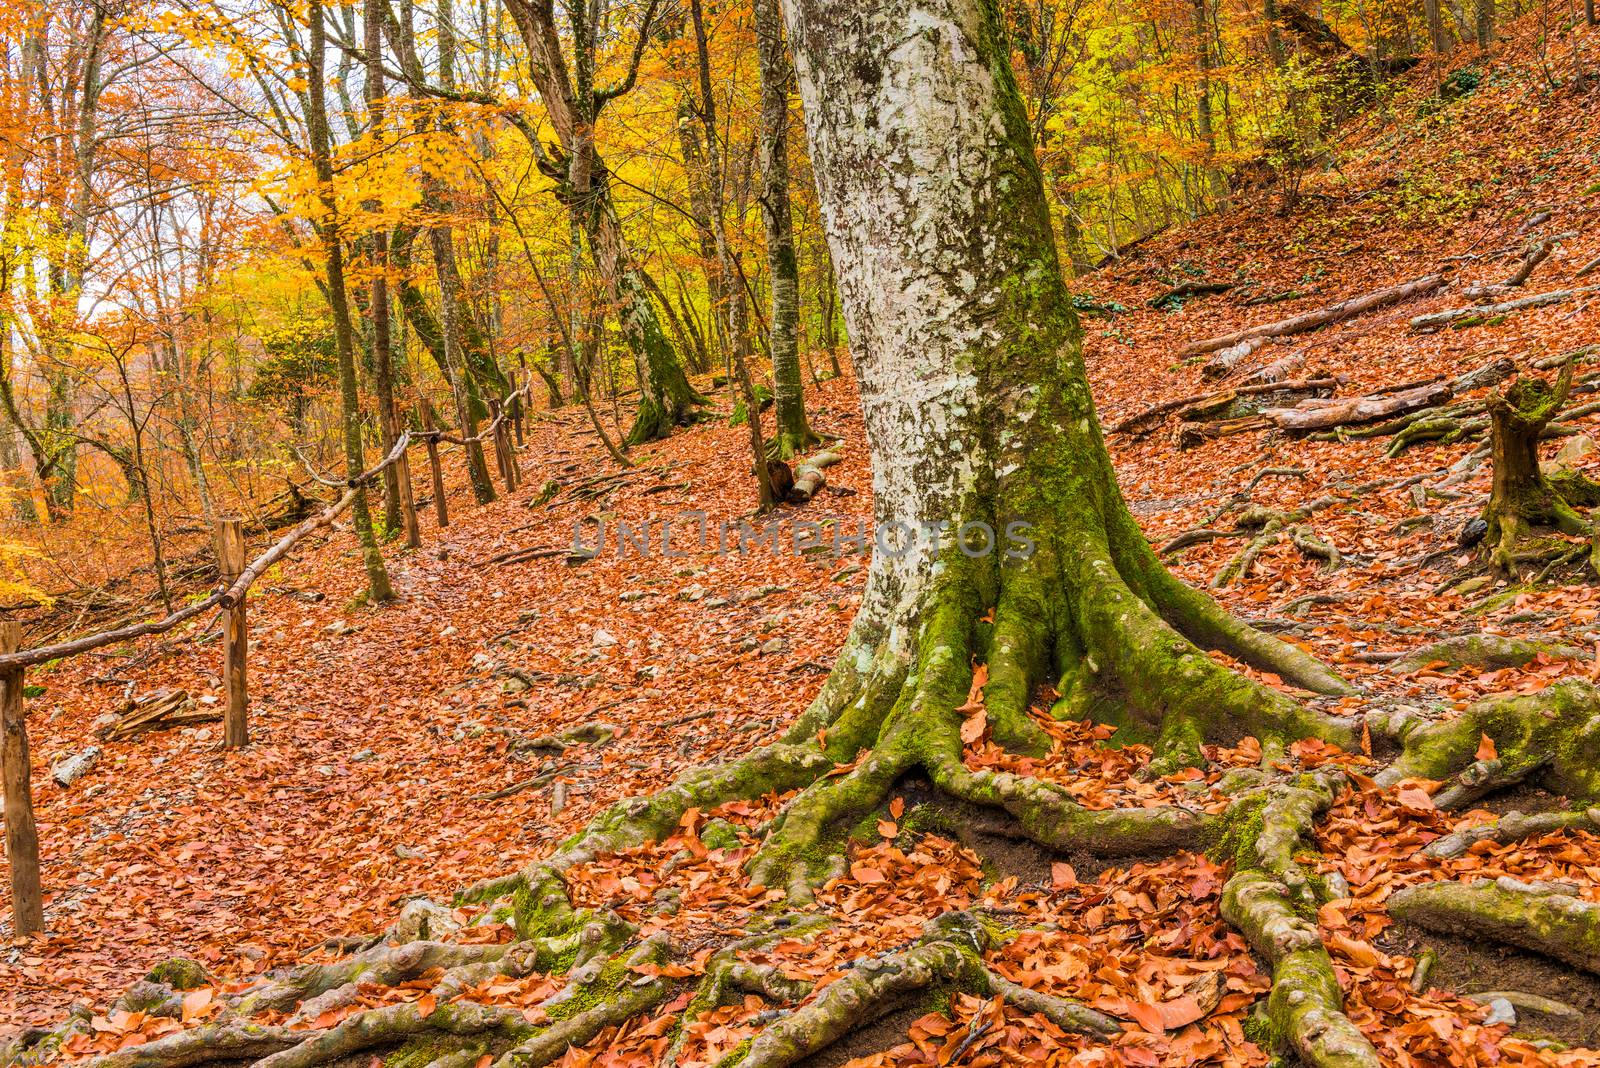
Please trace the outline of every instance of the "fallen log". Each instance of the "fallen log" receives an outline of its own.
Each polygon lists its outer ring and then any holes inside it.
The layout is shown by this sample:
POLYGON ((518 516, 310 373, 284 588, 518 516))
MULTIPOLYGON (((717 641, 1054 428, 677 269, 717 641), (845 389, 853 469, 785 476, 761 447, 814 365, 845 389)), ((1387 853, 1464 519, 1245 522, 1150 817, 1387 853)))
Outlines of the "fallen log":
POLYGON ((1230 374, 1246 359, 1255 352, 1266 345, 1269 340, 1265 337, 1253 337, 1220 349, 1202 368, 1202 376, 1206 378, 1223 378, 1230 374))
POLYGON ((1341 383, 1337 377, 1319 377, 1285 382, 1264 382, 1238 386, 1231 389, 1184 396, 1162 402, 1124 419, 1110 427, 1110 433, 1126 432, 1146 422, 1180 409, 1193 407, 1223 396, 1239 397, 1266 393, 1311 391, 1336 389, 1341 383))
POLYGON ((795 503, 804 503, 810 500, 826 483, 825 469, 840 462, 842 458, 837 452, 821 452, 814 456, 800 461, 796 466, 794 485, 788 495, 788 500, 795 503))
POLYGON ((1373 396, 1307 400, 1294 408, 1265 410, 1260 414, 1278 428, 1297 432, 1329 429, 1338 426, 1363 423, 1435 405, 1453 396, 1453 387, 1447 383, 1433 383, 1402 392, 1373 396))
POLYGON ((1476 324, 1502 315, 1563 302, 1582 295, 1600 292, 1600 285, 1547 292, 1500 303, 1457 308, 1415 317, 1410 322, 1411 330, 1422 332, 1435 331, 1447 326, 1476 324))
POLYGON ((1262 367, 1249 377, 1249 380, 1266 383, 1281 382, 1304 370, 1306 360, 1304 350, 1297 350, 1262 367))
POLYGON ((1146 302, 1150 308, 1159 310, 1178 304, 1191 297, 1225 293, 1234 288, 1234 284, 1226 282, 1192 281, 1179 284, 1146 302))
POLYGON ((1274 425, 1270 420, 1257 416, 1249 416, 1236 419, 1207 422, 1186 423, 1179 429, 1175 440, 1178 451, 1185 451, 1219 438, 1268 429, 1274 425))
POLYGON ((1275 322, 1250 327, 1228 334, 1193 342, 1180 351, 1182 355, 1196 355, 1230 347, 1255 338, 1279 337, 1308 332, 1334 322, 1364 314, 1373 310, 1434 292, 1446 283, 1442 274, 1431 274, 1399 285, 1369 292, 1341 302, 1275 322))
POLYGON ((198 706, 184 690, 160 692, 129 701, 116 711, 117 721, 100 730, 97 735, 103 740, 114 741, 125 740, 147 732, 222 720, 222 708, 213 706, 198 706))

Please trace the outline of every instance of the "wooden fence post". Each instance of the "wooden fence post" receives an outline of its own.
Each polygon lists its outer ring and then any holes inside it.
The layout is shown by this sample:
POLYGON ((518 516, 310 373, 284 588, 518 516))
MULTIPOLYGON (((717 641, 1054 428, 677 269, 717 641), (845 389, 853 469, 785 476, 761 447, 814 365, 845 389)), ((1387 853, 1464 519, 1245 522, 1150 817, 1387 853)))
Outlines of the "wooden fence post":
POLYGON ((422 423, 427 436, 425 443, 430 465, 437 526, 443 528, 448 526, 448 513, 440 461, 434 409, 427 397, 420 397, 419 406, 422 423))
MULTIPOLYGON (((224 716, 224 748, 238 748, 248 744, 248 708, 247 675, 248 630, 246 612, 246 597, 241 596, 237 602, 223 612, 223 683, 226 693, 226 704, 224 716)), ((245 566, 245 545, 242 520, 226 519, 216 521, 215 538, 218 565, 224 584, 229 585, 240 576, 245 566)))
POLYGON ((411 481, 408 454, 402 453, 396 463, 396 471, 399 501, 403 529, 408 547, 417 550, 422 544, 420 529, 411 481))
POLYGON ((509 454, 509 435, 506 421, 502 419, 503 407, 501 402, 495 398, 488 401, 491 419, 495 425, 493 434, 497 465, 508 494, 516 489, 516 479, 514 463, 509 454))
MULTIPOLYGON (((3 723, 3 748, 0 752, 4 785, 4 815, 12 892, 13 932, 18 939, 29 937, 43 931, 43 910, 38 841, 31 796, 31 761, 26 730, 23 692, 25 669, 19 667, 0 672, 0 719, 3 723)), ((0 623, 0 652, 17 652, 21 646, 21 624, 8 620, 0 623)))

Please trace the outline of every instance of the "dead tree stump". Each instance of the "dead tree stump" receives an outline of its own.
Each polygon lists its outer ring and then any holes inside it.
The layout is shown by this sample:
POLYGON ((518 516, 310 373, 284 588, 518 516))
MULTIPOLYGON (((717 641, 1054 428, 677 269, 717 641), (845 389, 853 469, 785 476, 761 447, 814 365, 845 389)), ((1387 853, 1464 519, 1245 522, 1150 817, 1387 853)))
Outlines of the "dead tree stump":
POLYGON ((1564 543, 1557 547, 1537 544, 1540 534, 1591 536, 1591 524, 1552 484, 1540 467, 1539 446, 1544 429, 1565 402, 1571 385, 1574 364, 1568 361, 1553 385, 1540 378, 1520 378, 1503 394, 1491 394, 1486 403, 1490 419, 1490 441, 1493 478, 1491 494, 1483 516, 1488 526, 1483 546, 1491 564, 1504 573, 1515 574, 1520 563, 1547 563, 1552 554, 1571 549, 1564 543))

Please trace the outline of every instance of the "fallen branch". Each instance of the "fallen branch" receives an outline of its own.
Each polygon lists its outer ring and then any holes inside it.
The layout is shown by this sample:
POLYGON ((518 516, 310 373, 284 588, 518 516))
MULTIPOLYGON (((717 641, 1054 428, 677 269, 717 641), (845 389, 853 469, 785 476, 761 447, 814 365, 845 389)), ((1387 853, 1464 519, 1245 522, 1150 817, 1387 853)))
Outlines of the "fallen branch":
POLYGON ((130 701, 117 711, 118 721, 101 730, 98 737, 107 740, 125 740, 150 731, 163 730, 221 720, 222 713, 221 707, 197 706, 184 690, 162 692, 130 701))
POLYGON ((1402 284, 1366 293, 1344 301, 1282 320, 1243 329, 1236 332, 1191 343, 1180 351, 1182 355, 1196 355, 1229 347, 1254 338, 1287 336, 1311 331, 1334 322, 1360 315, 1388 305, 1402 302, 1434 292, 1446 283, 1442 274, 1431 274, 1402 284))
POLYGON ((1411 329, 1421 332, 1433 331, 1448 326, 1459 325, 1475 325, 1496 317, 1518 311, 1541 307, 1563 302, 1576 297, 1600 291, 1600 285, 1553 291, 1495 304, 1457 308, 1415 317, 1410 322, 1411 329))
POLYGON ((800 461, 796 464, 794 484, 788 495, 788 500, 797 503, 804 503, 810 500, 826 483, 825 469, 838 463, 843 459, 837 452, 828 451, 800 461))
POLYGON ((1333 427, 1366 422, 1435 405, 1453 396, 1453 386, 1443 383, 1436 383, 1397 393, 1353 398, 1306 401, 1294 408, 1265 410, 1260 414, 1282 430, 1307 431, 1328 429, 1333 427))
POLYGON ((1341 383, 1337 377, 1317 377, 1285 382, 1265 382, 1238 386, 1230 389, 1183 396, 1159 403, 1120 421, 1110 428, 1111 433, 1127 432, 1145 422, 1168 414, 1176 410, 1203 404, 1220 398, 1246 396, 1284 392, 1301 392, 1337 389, 1341 383))

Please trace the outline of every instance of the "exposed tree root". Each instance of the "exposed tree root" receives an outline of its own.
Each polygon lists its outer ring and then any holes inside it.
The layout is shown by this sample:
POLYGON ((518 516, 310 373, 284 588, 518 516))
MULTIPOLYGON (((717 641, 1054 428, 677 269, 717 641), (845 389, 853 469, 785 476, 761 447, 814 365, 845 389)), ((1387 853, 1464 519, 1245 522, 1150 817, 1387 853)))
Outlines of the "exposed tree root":
POLYGON ((265 1027, 238 1020, 216 1024, 204 1025, 145 1044, 100 1057, 93 1062, 97 1068, 185 1068, 217 1060, 236 1059, 260 1059, 293 1047, 305 1039, 305 1033, 282 1027, 265 1027))
POLYGON ((1222 907, 1224 915, 1272 965, 1274 983, 1266 1008, 1275 1033, 1307 1064, 1319 1068, 1376 1068, 1379 1062, 1375 1050, 1343 1013, 1343 997, 1331 961, 1312 920, 1305 918, 1317 902, 1310 878, 1294 858, 1309 836, 1314 817, 1331 805, 1342 778, 1338 773, 1308 774, 1259 794, 1257 817, 1241 820, 1231 831, 1237 868, 1224 889, 1222 907))
POLYGON ((1591 808, 1578 811, 1555 811, 1528 815, 1514 810, 1491 822, 1455 831, 1430 843, 1423 851, 1424 855, 1437 859, 1451 859, 1464 855, 1476 842, 1487 841, 1503 845, 1533 837, 1564 830, 1600 831, 1600 808, 1591 808))
POLYGON ((981 954, 990 941, 984 925, 968 913, 948 913, 926 923, 922 937, 912 948, 858 963, 847 976, 828 985, 814 1000, 769 1026, 755 1037, 744 1057, 736 1062, 739 1068, 786 1068, 903 1005, 911 996, 937 985, 948 985, 971 992, 1017 999, 1018 1006, 1028 1011, 1038 1011, 1062 1028, 1110 1037, 1122 1029, 1116 1020, 1076 1003, 1021 988, 994 975, 983 964, 981 954))
POLYGON ((1394 661, 1388 669, 1392 674, 1405 675, 1414 673, 1432 665, 1440 665, 1451 668, 1472 667, 1488 670, 1521 667, 1533 662, 1542 654, 1553 660, 1583 660, 1589 655, 1586 651, 1556 643, 1489 634, 1473 634, 1450 638, 1424 646, 1394 661))
MULTIPOLYGON (((932 922, 913 945, 863 961, 819 990, 742 955, 775 940, 801 937, 830 922, 824 915, 757 916, 752 931, 708 954, 698 986, 646 965, 687 961, 691 951, 639 933, 612 912, 575 907, 564 880, 573 867, 674 834, 689 810, 797 790, 755 837, 762 840, 748 867, 752 882, 780 887, 791 902, 808 902, 815 886, 845 871, 845 830, 881 808, 904 777, 921 773, 947 797, 1011 814, 1022 835, 1050 849, 1132 856, 1206 847, 1234 865, 1223 894, 1223 915, 1272 966, 1273 986, 1265 1004, 1274 1039, 1315 1068, 1372 1068, 1375 1051, 1345 1014, 1338 979, 1311 916, 1341 889, 1304 862, 1313 825, 1346 784, 1330 767, 1284 779, 1277 770, 1291 741, 1314 737, 1355 749, 1357 726, 1246 679, 1202 651, 1218 649, 1321 693, 1348 693, 1349 687, 1304 652, 1253 630, 1168 574, 1129 520, 1128 529, 1059 531, 1026 560, 989 564, 949 552, 911 635, 858 625, 823 691, 784 739, 728 764, 689 772, 660 794, 618 802, 549 856, 461 895, 490 906, 478 922, 511 922, 518 939, 507 946, 445 942, 457 920, 441 907, 413 902, 380 941, 334 963, 290 969, 230 999, 220 1021, 102 1059, 95 1068, 181 1068, 223 1055, 256 1059, 262 1068, 314 1068, 362 1051, 427 1047, 430 1068, 466 1068, 488 1054, 499 1068, 536 1068, 683 993, 688 1000, 666 1055, 670 1065, 684 1048, 688 1023, 748 993, 774 1006, 733 1064, 753 1068, 793 1064, 934 986, 1002 998, 1067 1030, 1112 1037, 1120 1023, 1083 1005, 1011 984, 984 964, 996 930, 984 918, 952 913, 932 922), (964 748, 983 734, 1014 754, 1045 755, 1053 743, 1029 713, 1037 683, 1056 680, 1062 717, 1100 713, 1154 739, 1153 775, 1205 763, 1201 745, 1251 734, 1262 741, 1262 767, 1236 771, 1219 785, 1234 801, 1221 815, 1183 806, 1088 809, 1061 786, 1023 774, 970 766, 964 748), (471 992, 495 976, 518 978, 561 972, 568 982, 533 1013, 474 1003, 471 992), (360 983, 407 983, 436 970, 430 1001, 369 1008, 320 1029, 317 1022, 355 1006, 360 983), (252 1028, 246 1017, 270 1008, 298 1029, 252 1028)), ((1413 774, 1443 779, 1468 769, 1462 787, 1499 783, 1477 759, 1482 734, 1494 737, 1507 768, 1551 752, 1538 774, 1575 796, 1591 797, 1600 783, 1595 722, 1600 697, 1588 684, 1569 680, 1536 695, 1482 704, 1443 724, 1406 709, 1371 713, 1367 724, 1404 748, 1384 782, 1413 774)), ((1452 650, 1477 660, 1535 655, 1489 642, 1452 650)))
POLYGON ((1479 879, 1470 883, 1438 882, 1407 888, 1396 893, 1388 900, 1391 913, 1426 928, 1458 935, 1466 931, 1526 949, 1537 951, 1589 972, 1600 974, 1600 904, 1572 896, 1570 887, 1553 884, 1534 884, 1503 877, 1496 879, 1479 879))
POLYGON ((1585 680, 1569 679, 1533 694, 1480 701, 1449 721, 1435 722, 1411 708, 1390 708, 1369 713, 1367 723, 1374 734, 1393 738, 1404 747, 1400 757, 1375 777, 1385 786, 1409 777, 1446 779, 1475 763, 1482 737, 1487 736, 1497 745, 1497 758, 1514 766, 1539 762, 1539 780, 1556 792, 1582 801, 1600 794, 1600 692, 1585 680))

